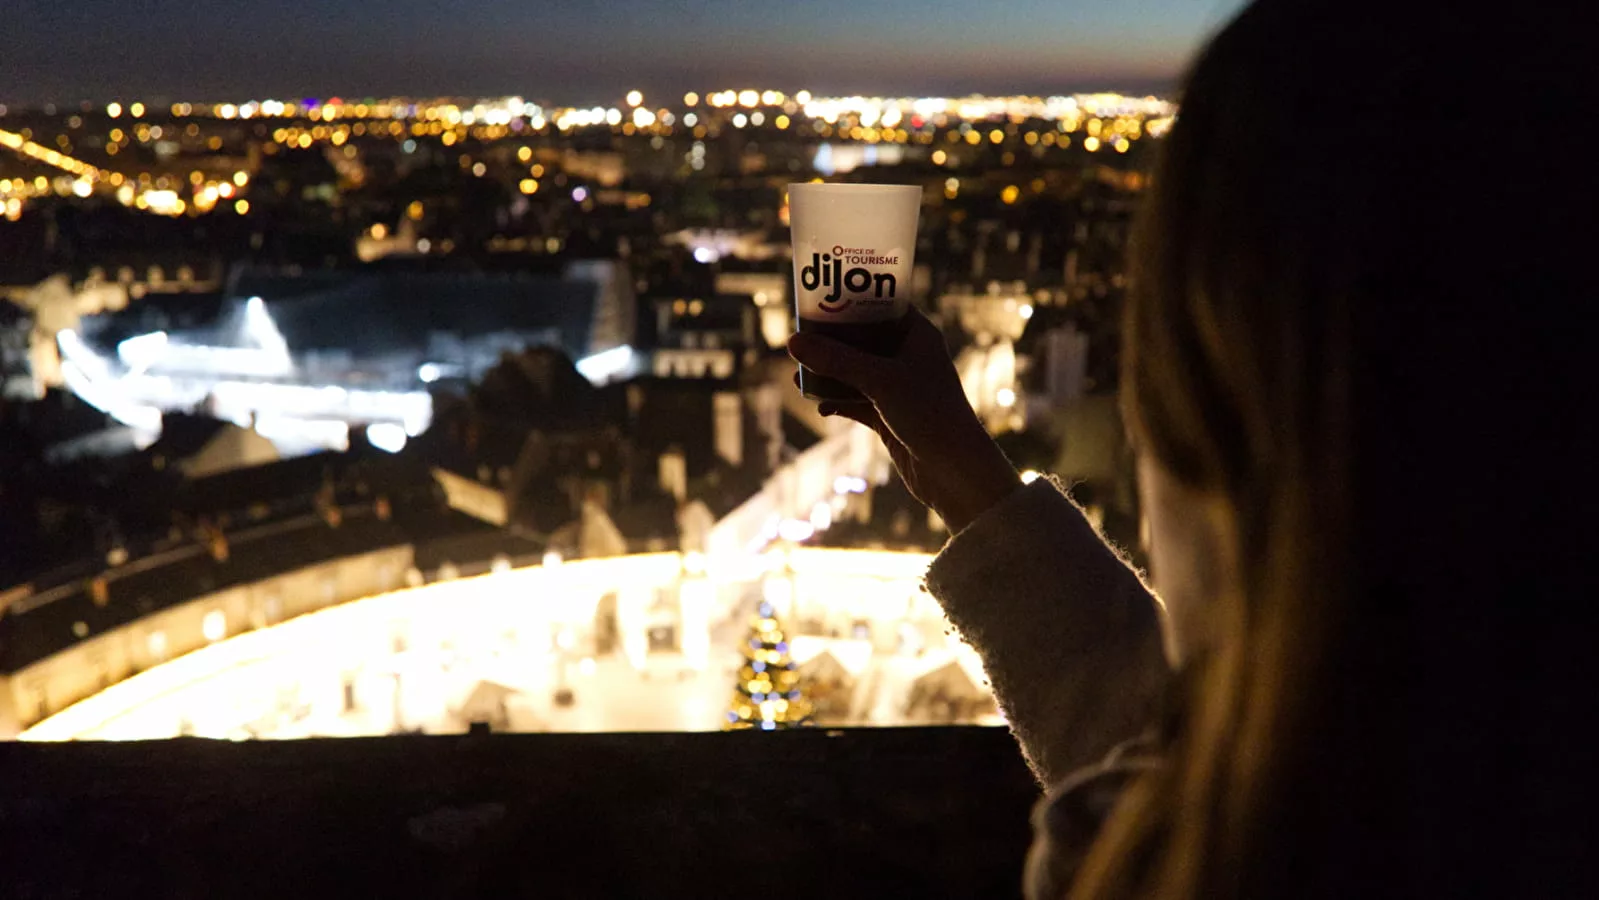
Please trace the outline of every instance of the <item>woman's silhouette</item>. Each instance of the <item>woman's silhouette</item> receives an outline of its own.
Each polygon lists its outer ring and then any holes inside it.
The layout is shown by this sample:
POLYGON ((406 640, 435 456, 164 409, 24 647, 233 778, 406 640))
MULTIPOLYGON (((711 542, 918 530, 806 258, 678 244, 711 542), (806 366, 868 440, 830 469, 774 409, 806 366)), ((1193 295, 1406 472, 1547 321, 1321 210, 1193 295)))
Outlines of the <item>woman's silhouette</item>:
POLYGON ((1123 417, 1137 456, 1157 602, 1050 480, 1024 485, 969 411, 937 328, 913 313, 898 357, 874 358, 811 335, 796 335, 790 352, 809 368, 858 386, 872 407, 825 407, 877 430, 910 488, 940 513, 956 535, 930 569, 928 585, 983 658, 1001 704, 1037 776, 1053 789, 1039 807, 1027 878, 1030 897, 1119 897, 1564 895, 1593 867, 1578 856, 1582 740, 1575 737, 1595 621, 1594 538, 1594 331, 1584 323, 1593 300, 1594 169, 1584 129, 1594 71, 1593 27, 1571 6, 1350 0, 1259 0, 1218 33, 1191 69, 1135 238, 1122 362, 1123 417))

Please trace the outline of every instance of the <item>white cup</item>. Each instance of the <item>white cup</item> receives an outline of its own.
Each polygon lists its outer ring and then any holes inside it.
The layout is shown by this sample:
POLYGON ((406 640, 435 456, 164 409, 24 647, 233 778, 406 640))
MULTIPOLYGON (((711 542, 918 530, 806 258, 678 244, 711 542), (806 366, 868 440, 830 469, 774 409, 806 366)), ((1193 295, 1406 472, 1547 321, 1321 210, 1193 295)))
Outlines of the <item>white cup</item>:
MULTIPOLYGON (((880 355, 891 355, 899 348, 900 322, 909 306, 918 219, 923 193, 921 187, 901 185, 801 183, 787 186, 793 248, 798 330, 815 332, 880 355)), ((864 400, 856 389, 800 368, 801 389, 808 397, 841 401, 864 400)))

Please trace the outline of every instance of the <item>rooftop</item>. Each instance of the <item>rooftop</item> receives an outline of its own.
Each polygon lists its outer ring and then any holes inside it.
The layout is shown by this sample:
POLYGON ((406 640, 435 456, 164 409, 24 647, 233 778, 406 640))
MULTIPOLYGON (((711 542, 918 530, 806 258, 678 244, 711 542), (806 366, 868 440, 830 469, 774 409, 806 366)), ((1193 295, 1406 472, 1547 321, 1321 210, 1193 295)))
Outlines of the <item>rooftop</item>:
POLYGON ((233 284, 231 292, 238 297, 262 296, 287 343, 298 351, 332 349, 358 354, 387 351, 425 339, 432 331, 447 331, 466 337, 498 332, 557 331, 567 352, 579 355, 586 351, 598 286, 592 282, 537 275, 514 277, 455 272, 335 272, 292 276, 248 274, 233 284))

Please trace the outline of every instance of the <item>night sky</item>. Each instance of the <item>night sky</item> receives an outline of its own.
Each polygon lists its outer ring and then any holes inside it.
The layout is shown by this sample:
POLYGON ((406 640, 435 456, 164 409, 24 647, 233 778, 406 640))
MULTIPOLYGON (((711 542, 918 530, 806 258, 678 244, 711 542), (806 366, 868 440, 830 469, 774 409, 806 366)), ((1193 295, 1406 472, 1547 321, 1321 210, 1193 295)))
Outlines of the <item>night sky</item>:
POLYGON ((0 102, 29 103, 122 99, 211 101, 409 95, 517 95, 554 102, 613 103, 629 88, 645 90, 648 102, 677 102, 685 89, 766 88, 823 94, 958 95, 972 92, 1045 94, 1097 89, 1158 90, 1168 87, 1199 43, 1241 4, 1237 0, 603 0, 0 0, 0 102))

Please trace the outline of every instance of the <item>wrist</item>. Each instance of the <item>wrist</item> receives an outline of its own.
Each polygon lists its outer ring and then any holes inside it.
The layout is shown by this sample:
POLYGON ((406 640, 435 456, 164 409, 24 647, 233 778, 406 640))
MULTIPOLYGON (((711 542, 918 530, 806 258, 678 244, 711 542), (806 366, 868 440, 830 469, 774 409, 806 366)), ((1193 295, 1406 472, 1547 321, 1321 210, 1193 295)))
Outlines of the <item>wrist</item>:
POLYGON ((939 512, 951 534, 958 534, 986 512, 1004 500, 1023 485, 1019 474, 992 439, 987 439, 985 449, 968 463, 968 473, 939 512))

